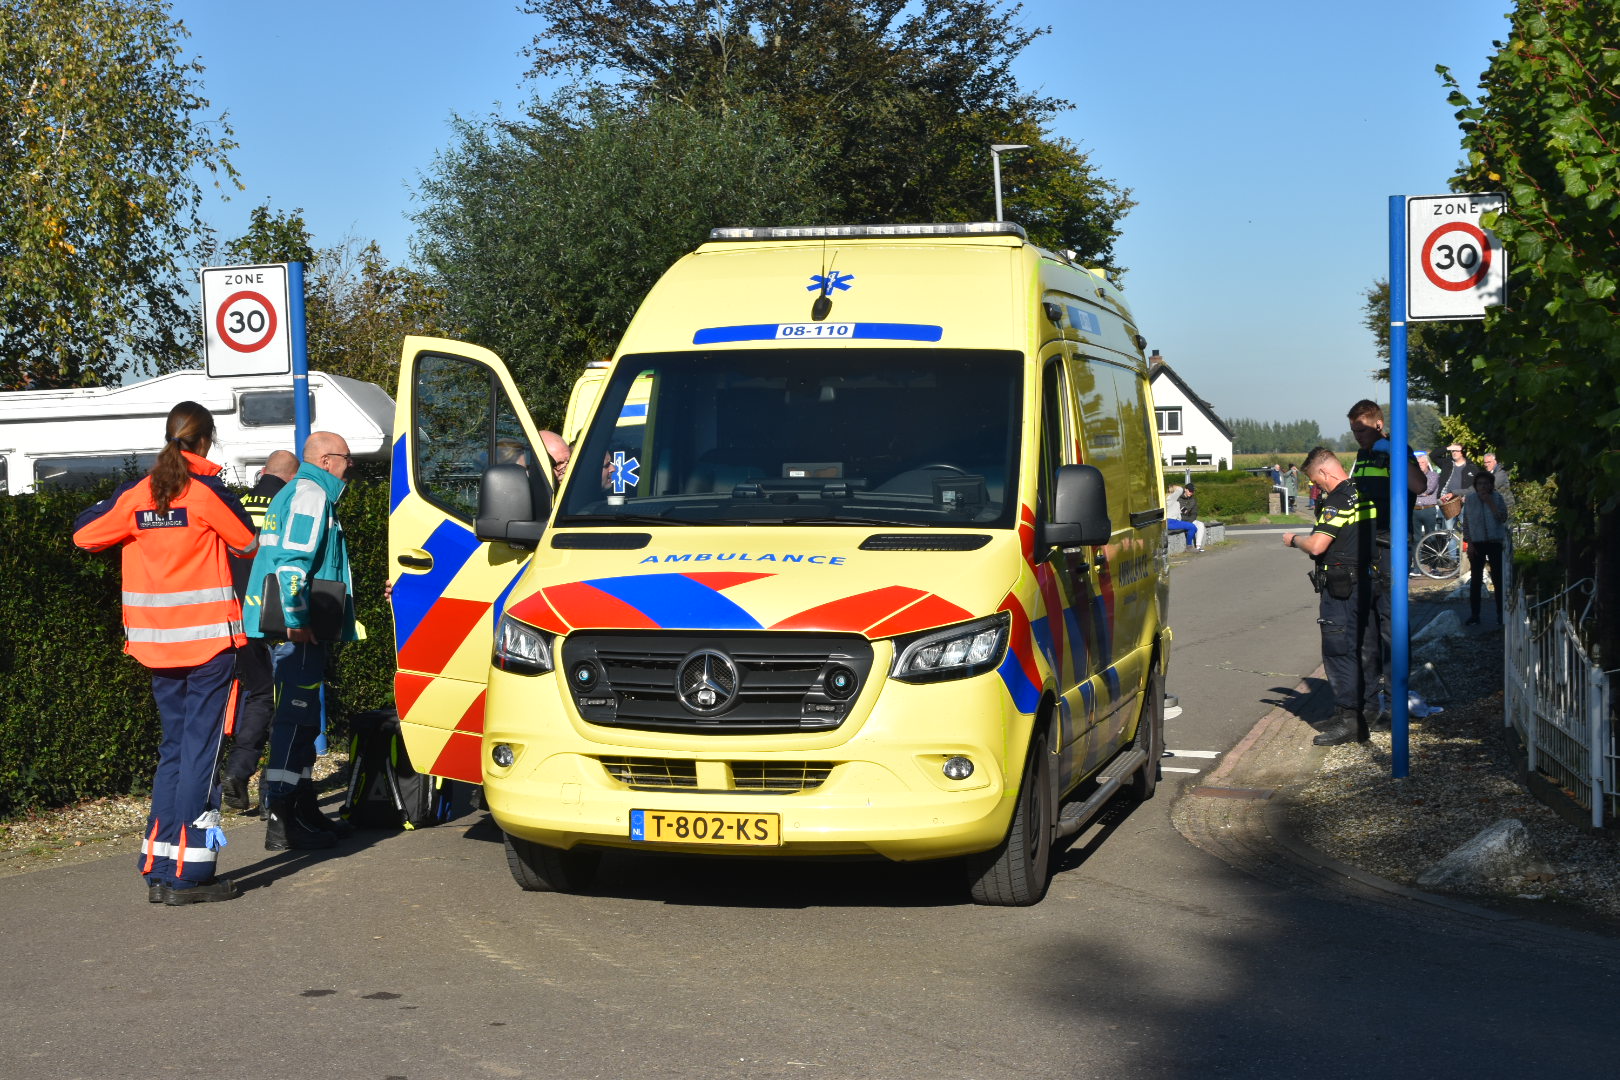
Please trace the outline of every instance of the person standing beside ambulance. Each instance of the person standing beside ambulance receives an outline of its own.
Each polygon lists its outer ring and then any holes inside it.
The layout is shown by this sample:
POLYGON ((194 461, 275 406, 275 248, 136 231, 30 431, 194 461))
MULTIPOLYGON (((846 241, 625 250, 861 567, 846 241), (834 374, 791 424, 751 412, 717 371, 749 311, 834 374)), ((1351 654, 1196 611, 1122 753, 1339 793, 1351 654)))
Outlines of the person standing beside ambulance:
POLYGON ((164 448, 147 477, 122 485, 108 498, 84 511, 74 522, 73 541, 90 552, 121 546, 125 651, 152 671, 153 688, 163 728, 152 792, 152 804, 137 865, 147 881, 148 900, 173 906, 233 899, 241 893, 230 879, 216 877, 217 849, 224 845, 214 785, 216 763, 233 692, 236 649, 245 642, 241 605, 232 587, 229 554, 252 555, 256 542, 253 527, 236 497, 217 479, 222 467, 205 459, 216 435, 213 417, 205 407, 186 400, 168 413, 164 448))
POLYGON ((267 507, 245 601, 244 620, 248 636, 267 637, 264 620, 267 603, 277 605, 284 619, 290 651, 275 662, 275 712, 271 727, 270 756, 263 775, 267 850, 329 848, 337 839, 330 820, 320 813, 311 775, 321 717, 321 687, 330 643, 358 640, 346 539, 335 513, 352 460, 346 440, 332 432, 314 432, 304 442, 303 462, 292 480, 267 507), (331 626, 317 626, 321 595, 319 581, 341 584, 342 601, 331 626))
MULTIPOLYGON (((244 813, 258 812, 249 802, 248 783, 258 766, 267 741, 273 710, 273 670, 270 643, 260 638, 249 638, 238 654, 239 701, 231 733, 233 741, 222 770, 222 803, 225 808, 244 813)), ((289 450, 278 450, 269 455, 257 483, 241 501, 256 531, 262 528, 266 511, 275 496, 294 478, 300 460, 289 450)), ((253 557, 231 559, 234 586, 239 599, 245 598, 253 557)))

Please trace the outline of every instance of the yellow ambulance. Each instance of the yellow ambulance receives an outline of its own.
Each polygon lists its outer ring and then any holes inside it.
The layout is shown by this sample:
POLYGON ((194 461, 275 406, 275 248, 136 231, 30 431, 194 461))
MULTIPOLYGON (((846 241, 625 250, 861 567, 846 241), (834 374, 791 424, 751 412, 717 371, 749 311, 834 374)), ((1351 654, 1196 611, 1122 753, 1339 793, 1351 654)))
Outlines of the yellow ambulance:
POLYGON ((1120 292, 1103 276, 1030 244, 1015 223, 724 229, 669 270, 643 301, 610 365, 586 372, 570 469, 556 486, 537 430, 499 358, 472 344, 413 337, 405 341, 393 450, 390 545, 398 658, 396 701, 412 762, 431 773, 482 785, 516 881, 529 890, 586 891, 604 849, 714 855, 958 860, 979 903, 1030 905, 1045 895, 1052 851, 1119 794, 1150 797, 1158 777, 1169 644, 1167 540, 1155 419, 1140 336, 1120 292))

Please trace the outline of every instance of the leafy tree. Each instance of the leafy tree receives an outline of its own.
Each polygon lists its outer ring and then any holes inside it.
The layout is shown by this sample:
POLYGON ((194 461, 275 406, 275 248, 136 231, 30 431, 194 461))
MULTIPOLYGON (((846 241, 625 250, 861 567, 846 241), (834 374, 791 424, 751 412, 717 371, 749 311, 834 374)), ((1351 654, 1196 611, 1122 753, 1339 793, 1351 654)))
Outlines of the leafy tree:
POLYGON ((1520 0, 1511 16, 1512 33, 1491 59, 1477 103, 1462 94, 1446 69, 1439 68, 1457 108, 1467 160, 1453 184, 1460 190, 1505 190, 1505 210, 1486 219, 1509 253, 1508 305, 1488 311, 1482 334, 1468 354, 1476 389, 1464 395, 1464 408, 1483 429, 1499 436, 1504 454, 1531 477, 1556 476, 1566 566, 1575 578, 1596 570, 1600 649, 1606 667, 1620 654, 1620 296, 1620 268, 1615 259, 1620 233, 1620 0, 1520 0))
MULTIPOLYGON (((1473 335, 1478 330, 1468 324, 1424 322, 1407 322, 1408 400, 1440 402, 1470 386, 1471 366, 1465 363, 1452 366, 1457 349, 1457 335, 1473 335)), ((1386 382, 1390 380, 1390 327, 1389 282, 1379 278, 1364 292, 1363 323, 1374 336, 1377 352, 1383 363, 1375 372, 1376 377, 1386 382)))
POLYGON ((181 269, 197 265, 208 233, 199 215, 204 193, 196 178, 201 169, 234 184, 236 175, 226 156, 235 145, 224 116, 210 122, 201 116, 210 103, 199 94, 202 65, 182 55, 183 25, 172 20, 163 0, 86 3, 81 0, 0 0, 0 242, 0 389, 117 384, 124 368, 159 372, 189 363, 196 349, 196 318, 181 269))
POLYGON ((1408 401, 1408 439, 1413 447, 1433 454, 1448 444, 1441 441, 1441 423, 1443 417, 1439 409, 1425 401, 1408 401))
MULTIPOLYGON (((1075 251, 1082 261, 1116 270, 1112 255, 1120 218, 1134 205, 1127 192, 1100 176, 1079 147, 1046 131, 1053 117, 1071 103, 1022 90, 1011 73, 1012 63, 1029 44, 1049 31, 1019 25, 1020 5, 988 0, 527 0, 525 10, 543 17, 548 25, 528 51, 537 75, 573 74, 613 88, 625 98, 643 103, 674 102, 699 111, 723 110, 755 98, 775 112, 791 139, 820 156, 816 185, 827 195, 826 214, 842 223, 986 220, 993 214, 989 150, 991 143, 1028 143, 1032 150, 1003 158, 1007 216, 1024 224, 1035 243, 1075 251)), ((810 222, 808 205, 794 215, 796 222, 810 222)))
POLYGON ((822 217, 826 211, 813 177, 818 160, 790 137, 774 114, 748 99, 729 109, 698 111, 670 101, 635 106, 597 95, 535 103, 526 122, 482 126, 460 121, 454 146, 440 154, 422 189, 418 254, 445 288, 450 318, 473 339, 495 350, 509 365, 538 421, 559 423, 572 383, 587 361, 608 357, 645 293, 671 263, 704 241, 714 225, 822 217))
POLYGON ((307 334, 311 364, 324 371, 375 383, 393 394, 398 380, 401 343, 406 335, 460 336, 449 320, 444 289, 423 271, 389 263, 375 241, 349 240, 320 252, 318 273, 306 282, 307 334))
POLYGON ((1285 423, 1256 421, 1251 419, 1239 419, 1229 423, 1234 435, 1234 454, 1284 454, 1305 453, 1323 441, 1316 421, 1302 420, 1285 423))
POLYGON ((303 218, 302 207, 289 211, 272 211, 268 200, 251 211, 248 231, 223 245, 222 255, 230 264, 249 265, 300 262, 305 263, 306 275, 312 270, 317 258, 312 237, 303 218))

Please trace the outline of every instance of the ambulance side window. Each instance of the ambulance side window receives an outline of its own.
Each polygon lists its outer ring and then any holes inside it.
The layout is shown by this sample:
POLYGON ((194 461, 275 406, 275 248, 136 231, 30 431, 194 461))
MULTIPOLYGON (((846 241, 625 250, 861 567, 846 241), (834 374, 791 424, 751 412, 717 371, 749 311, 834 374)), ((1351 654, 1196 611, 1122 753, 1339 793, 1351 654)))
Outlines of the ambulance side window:
POLYGON ((517 419, 517 413, 488 367, 455 357, 431 355, 418 358, 414 382, 413 465, 417 491, 430 502, 463 521, 471 521, 477 514, 479 484, 484 470, 495 462, 532 465, 536 457, 517 419))
POLYGON ((1057 468, 1066 463, 1065 443, 1064 404, 1066 390, 1061 361, 1055 360, 1046 364, 1042 379, 1040 447, 1040 472, 1036 510, 1039 520, 1045 520, 1050 508, 1050 494, 1054 486, 1057 468))

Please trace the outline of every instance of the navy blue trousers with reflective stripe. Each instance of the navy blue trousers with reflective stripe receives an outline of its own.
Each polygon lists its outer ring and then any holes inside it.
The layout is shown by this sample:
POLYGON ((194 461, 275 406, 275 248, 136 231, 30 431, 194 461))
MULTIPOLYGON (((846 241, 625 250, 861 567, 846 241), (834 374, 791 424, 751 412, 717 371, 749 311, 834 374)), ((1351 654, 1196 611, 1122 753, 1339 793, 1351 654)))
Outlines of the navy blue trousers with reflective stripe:
POLYGON ((273 799, 293 795, 300 778, 308 777, 316 756, 316 742, 321 720, 321 687, 326 665, 326 646, 322 644, 291 643, 289 647, 277 650, 274 677, 276 704, 270 739, 270 752, 263 778, 267 798, 273 799))
POLYGON ((1376 716, 1380 666, 1380 645, 1370 584, 1363 579, 1352 596, 1344 600, 1335 599, 1324 589, 1319 596, 1319 622, 1321 630, 1323 665, 1337 706, 1364 711, 1368 721, 1376 716))
POLYGON ((162 723, 162 739, 152 789, 152 806, 137 866, 152 879, 172 886, 180 882, 205 883, 215 877, 215 854, 205 846, 205 830, 193 824, 200 815, 219 806, 214 781, 235 667, 235 649, 228 649, 197 667, 155 669, 151 671, 153 690, 162 723))
POLYGON ((256 770, 268 739, 274 708, 273 670, 270 644, 262 639, 250 638, 239 652, 239 699, 232 748, 228 755, 224 775, 246 781, 256 770))

